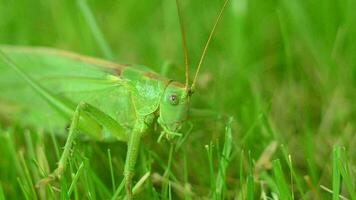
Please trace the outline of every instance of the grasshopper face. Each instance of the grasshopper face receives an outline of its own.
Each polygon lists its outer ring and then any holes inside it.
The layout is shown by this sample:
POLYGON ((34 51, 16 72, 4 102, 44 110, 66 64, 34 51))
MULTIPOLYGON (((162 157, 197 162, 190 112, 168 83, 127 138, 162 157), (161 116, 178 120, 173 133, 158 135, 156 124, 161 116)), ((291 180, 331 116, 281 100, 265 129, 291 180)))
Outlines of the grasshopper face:
POLYGON ((180 14, 179 2, 176 0, 178 10, 178 14, 183 45, 183 50, 185 61, 185 78, 186 80, 185 87, 175 82, 171 82, 164 91, 162 99, 161 99, 158 122, 164 130, 161 135, 158 141, 160 141, 161 136, 165 135, 168 139, 172 138, 169 136, 181 135, 178 131, 180 130, 188 115, 190 97, 195 88, 196 81, 205 56, 208 47, 215 31, 217 25, 221 18, 223 12, 229 0, 225 0, 225 2, 222 8, 219 13, 208 38, 198 64, 193 81, 190 86, 189 75, 189 65, 188 52, 182 17, 180 14))
POLYGON ((180 135, 179 131, 186 120, 188 116, 190 95, 189 95, 185 88, 172 82, 166 88, 163 95, 160 105, 160 115, 158 119, 159 123, 163 129, 167 137, 170 135, 180 135))

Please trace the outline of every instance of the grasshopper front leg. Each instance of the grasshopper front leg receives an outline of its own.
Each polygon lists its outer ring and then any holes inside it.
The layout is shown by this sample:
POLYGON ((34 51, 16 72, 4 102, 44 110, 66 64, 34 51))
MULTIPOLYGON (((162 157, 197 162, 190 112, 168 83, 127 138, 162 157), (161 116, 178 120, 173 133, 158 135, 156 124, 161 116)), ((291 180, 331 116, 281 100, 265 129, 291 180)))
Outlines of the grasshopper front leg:
POLYGON ((136 163, 140 145, 141 139, 143 135, 147 130, 152 119, 152 116, 146 116, 144 117, 138 117, 138 118, 132 131, 129 137, 128 146, 125 164, 124 173, 125 182, 126 188, 127 199, 132 199, 132 181, 134 173, 136 163))

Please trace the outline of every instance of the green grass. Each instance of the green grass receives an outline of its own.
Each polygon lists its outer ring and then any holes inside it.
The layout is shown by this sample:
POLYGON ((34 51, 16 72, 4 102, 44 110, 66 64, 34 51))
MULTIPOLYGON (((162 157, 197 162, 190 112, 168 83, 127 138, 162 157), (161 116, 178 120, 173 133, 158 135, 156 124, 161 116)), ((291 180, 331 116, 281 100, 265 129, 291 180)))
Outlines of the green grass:
MULTIPOLYGON (((356 151, 354 147, 356 143, 356 86, 356 23, 355 0, 274 1, 240 0, 231 0, 207 54, 193 99, 192 106, 210 110, 235 118, 232 122, 226 117, 209 117, 191 118, 195 128, 176 152, 168 142, 155 143, 159 133, 150 133, 144 139, 144 144, 140 151, 135 178, 137 199, 192 199, 203 198, 212 199, 316 199, 356 199, 356 151)), ((0 44, 39 46, 48 46, 112 60, 121 63, 143 63, 158 72, 168 71, 168 77, 184 82, 183 53, 175 1, 165 1, 86 1, 0 0, 0 44)), ((66 138, 57 137, 48 130, 29 130, 25 127, 3 123, 0 133, 0 199, 110 199, 115 195, 122 198, 120 183, 122 179, 126 145, 120 142, 107 144, 94 141, 77 141, 65 175, 52 185, 38 189, 34 185, 39 179, 54 169, 66 138)), ((223 1, 181 0, 187 35, 192 75, 217 13, 223 1)))

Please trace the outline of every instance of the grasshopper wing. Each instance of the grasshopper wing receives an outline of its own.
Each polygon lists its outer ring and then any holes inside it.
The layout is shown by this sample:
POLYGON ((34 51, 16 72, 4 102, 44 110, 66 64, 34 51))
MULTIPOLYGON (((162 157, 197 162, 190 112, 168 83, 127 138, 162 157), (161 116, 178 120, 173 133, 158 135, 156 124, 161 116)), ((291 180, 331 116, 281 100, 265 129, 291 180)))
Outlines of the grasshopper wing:
MULTIPOLYGON (((113 119, 117 121, 121 120, 121 124, 128 127, 132 126, 132 122, 134 118, 134 114, 131 110, 132 106, 128 100, 128 94, 122 86, 122 81, 118 75, 124 66, 93 58, 82 56, 68 52, 41 48, 8 47, 0 46, 1 50, 15 62, 20 67, 22 71, 54 96, 70 110, 73 111, 78 103, 84 101, 94 106, 113 119), (127 115, 124 122, 122 115, 127 115)), ((21 125, 50 130, 56 130, 56 132, 63 133, 70 119, 70 113, 64 113, 59 112, 42 97, 20 76, 12 69, 2 62, 0 62, 0 118, 7 121, 20 123, 21 125)))

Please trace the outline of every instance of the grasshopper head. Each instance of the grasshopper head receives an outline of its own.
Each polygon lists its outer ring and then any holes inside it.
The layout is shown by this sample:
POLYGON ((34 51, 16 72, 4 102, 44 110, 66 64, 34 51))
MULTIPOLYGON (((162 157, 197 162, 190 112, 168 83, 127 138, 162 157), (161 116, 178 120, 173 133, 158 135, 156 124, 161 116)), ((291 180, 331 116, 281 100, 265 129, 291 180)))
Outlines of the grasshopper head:
POLYGON ((166 88, 163 95, 160 105, 160 108, 158 122, 163 129, 164 134, 166 135, 168 139, 172 136, 176 135, 180 135, 179 131, 186 120, 187 120, 189 108, 190 93, 183 87, 179 85, 175 84, 175 82, 171 82, 166 88))
POLYGON ((193 92, 195 88, 196 81, 210 42, 215 31, 216 27, 229 0, 225 0, 225 2, 217 17, 204 48, 198 64, 197 69, 192 83, 190 87, 189 74, 189 65, 188 52, 185 33, 183 24, 183 20, 180 11, 179 0, 176 0, 177 7, 181 33, 183 45, 183 49, 185 64, 185 79, 186 77, 185 88, 175 82, 171 82, 166 88, 160 104, 160 115, 158 119, 158 123, 160 124, 163 129, 163 131, 159 139, 158 138, 159 142, 163 135, 166 135, 168 139, 176 135, 181 135, 178 131, 180 130, 184 122, 186 121, 188 114, 190 97, 193 92))

